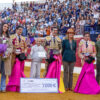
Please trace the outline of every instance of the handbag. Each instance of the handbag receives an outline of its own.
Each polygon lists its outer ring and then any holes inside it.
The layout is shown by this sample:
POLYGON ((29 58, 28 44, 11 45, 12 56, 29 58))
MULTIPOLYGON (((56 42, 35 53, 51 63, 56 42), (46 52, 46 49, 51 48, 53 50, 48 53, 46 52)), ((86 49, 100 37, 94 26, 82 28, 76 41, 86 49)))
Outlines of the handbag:
POLYGON ((25 53, 22 53, 18 55, 18 59, 21 61, 27 60, 25 59, 27 58, 25 54, 25 53))

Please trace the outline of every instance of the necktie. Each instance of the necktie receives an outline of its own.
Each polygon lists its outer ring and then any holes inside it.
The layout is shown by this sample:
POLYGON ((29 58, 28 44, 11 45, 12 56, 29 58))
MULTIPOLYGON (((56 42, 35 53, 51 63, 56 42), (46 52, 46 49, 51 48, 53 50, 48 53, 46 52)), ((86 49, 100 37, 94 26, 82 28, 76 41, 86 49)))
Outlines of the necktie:
POLYGON ((21 41, 21 39, 19 35, 19 44, 21 41))
POLYGON ((86 40, 86 49, 88 46, 88 44, 86 40))
POLYGON ((53 37, 53 40, 55 44, 55 37, 53 37))

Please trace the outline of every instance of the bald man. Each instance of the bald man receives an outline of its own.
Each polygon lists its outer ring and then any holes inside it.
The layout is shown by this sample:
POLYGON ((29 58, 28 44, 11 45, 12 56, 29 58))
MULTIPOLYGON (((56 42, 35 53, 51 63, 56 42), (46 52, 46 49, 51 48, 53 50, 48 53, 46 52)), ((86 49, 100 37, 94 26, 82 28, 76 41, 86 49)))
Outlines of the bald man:
POLYGON ((33 78, 40 78, 40 72, 41 66, 41 62, 43 58, 42 56, 40 58, 39 54, 41 53, 42 54, 44 52, 46 55, 46 52, 44 48, 41 44, 41 39, 39 38, 36 39, 36 44, 33 46, 32 46, 30 54, 32 59, 31 68, 30 77, 33 78))

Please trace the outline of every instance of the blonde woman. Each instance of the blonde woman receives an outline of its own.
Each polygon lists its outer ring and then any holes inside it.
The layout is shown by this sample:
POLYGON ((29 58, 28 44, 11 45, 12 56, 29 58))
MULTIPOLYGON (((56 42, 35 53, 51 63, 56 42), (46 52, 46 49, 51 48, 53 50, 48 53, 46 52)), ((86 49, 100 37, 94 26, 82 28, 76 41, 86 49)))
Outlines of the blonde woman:
POLYGON ((69 30, 68 28, 67 35, 67 39, 63 40, 62 45, 62 56, 63 60, 64 74, 64 83, 66 90, 72 90, 73 76, 73 71, 76 60, 76 41, 74 39, 74 35, 75 33, 73 29, 71 27, 69 30))

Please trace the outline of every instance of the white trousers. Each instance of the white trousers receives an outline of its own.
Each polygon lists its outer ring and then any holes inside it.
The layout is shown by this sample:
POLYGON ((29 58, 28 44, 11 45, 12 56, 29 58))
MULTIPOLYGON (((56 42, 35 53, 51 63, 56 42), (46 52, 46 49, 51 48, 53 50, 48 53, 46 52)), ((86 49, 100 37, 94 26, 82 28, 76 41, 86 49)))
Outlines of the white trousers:
POLYGON ((41 63, 39 62, 32 62, 31 64, 31 68, 30 77, 33 78, 40 78, 41 63))

